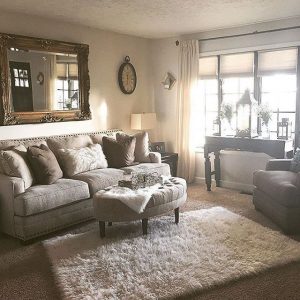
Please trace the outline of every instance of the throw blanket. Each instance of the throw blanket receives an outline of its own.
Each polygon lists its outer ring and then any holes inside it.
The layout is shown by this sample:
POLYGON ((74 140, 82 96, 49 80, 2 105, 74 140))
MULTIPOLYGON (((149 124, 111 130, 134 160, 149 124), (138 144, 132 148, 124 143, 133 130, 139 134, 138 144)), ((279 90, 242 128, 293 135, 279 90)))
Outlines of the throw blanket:
POLYGON ((161 185, 162 184, 157 184, 150 187, 148 187, 136 190, 131 190, 130 188, 124 187, 114 186, 108 189, 100 191, 101 195, 106 198, 117 199, 126 205, 133 210, 138 213, 142 213, 144 210, 152 195, 161 185))

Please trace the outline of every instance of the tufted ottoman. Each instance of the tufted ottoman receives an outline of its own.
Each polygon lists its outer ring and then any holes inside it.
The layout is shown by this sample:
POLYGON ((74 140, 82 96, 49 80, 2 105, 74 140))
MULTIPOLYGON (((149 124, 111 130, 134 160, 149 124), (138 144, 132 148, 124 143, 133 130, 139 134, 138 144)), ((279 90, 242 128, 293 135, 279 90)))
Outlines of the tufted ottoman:
POLYGON ((167 184, 162 185, 162 186, 154 191, 150 199, 142 213, 138 213, 133 210, 116 198, 106 197, 104 193, 100 191, 94 195, 93 200, 95 218, 99 221, 100 234, 101 238, 105 236, 105 221, 110 225, 114 222, 122 222, 127 221, 142 220, 142 224, 143 234, 147 234, 148 218, 160 215, 172 210, 175 210, 175 223, 178 224, 179 220, 179 207, 183 205, 187 198, 187 192, 186 194, 187 187, 186 182, 184 179, 176 177, 171 177, 167 184))

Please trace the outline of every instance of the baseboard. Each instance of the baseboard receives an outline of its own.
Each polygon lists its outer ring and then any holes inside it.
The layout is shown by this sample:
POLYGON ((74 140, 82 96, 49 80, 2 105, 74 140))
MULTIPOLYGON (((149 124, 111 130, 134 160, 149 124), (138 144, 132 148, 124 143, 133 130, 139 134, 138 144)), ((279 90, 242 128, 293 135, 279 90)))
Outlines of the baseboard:
MULTIPOLYGON (((222 180, 220 182, 220 186, 226 188, 228 188, 251 193, 253 192, 254 186, 250 184, 247 184, 238 182, 234 182, 222 180)), ((205 178, 201 177, 196 177, 195 180, 196 184, 197 183, 205 184, 205 178)), ((215 185, 215 181, 216 180, 212 179, 212 185, 215 185)))

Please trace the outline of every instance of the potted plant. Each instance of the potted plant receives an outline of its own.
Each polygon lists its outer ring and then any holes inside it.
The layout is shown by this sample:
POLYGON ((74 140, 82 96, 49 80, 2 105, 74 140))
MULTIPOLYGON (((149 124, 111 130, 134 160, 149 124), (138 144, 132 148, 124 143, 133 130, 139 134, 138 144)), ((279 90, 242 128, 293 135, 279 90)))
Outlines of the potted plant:
POLYGON ((232 127, 231 123, 233 116, 233 107, 231 104, 227 103, 223 103, 221 106, 220 113, 220 118, 221 120, 225 120, 227 124, 225 124, 225 128, 224 128, 227 134, 225 135, 232 135, 232 127))
POLYGON ((261 118, 262 122, 262 136, 266 138, 270 138, 270 136, 269 123, 272 118, 272 115, 273 113, 269 106, 265 104, 260 104, 259 106, 258 104, 257 113, 258 117, 261 118))

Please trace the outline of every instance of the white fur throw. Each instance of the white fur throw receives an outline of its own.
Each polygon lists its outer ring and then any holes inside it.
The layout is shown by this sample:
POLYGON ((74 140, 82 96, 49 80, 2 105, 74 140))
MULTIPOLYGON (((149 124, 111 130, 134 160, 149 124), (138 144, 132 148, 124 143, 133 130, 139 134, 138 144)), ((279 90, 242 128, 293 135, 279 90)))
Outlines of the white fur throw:
POLYGON ((99 191, 97 194, 102 197, 112 199, 117 199, 133 210, 138 213, 142 213, 143 212, 153 193, 162 185, 158 184, 157 184, 152 186, 136 190, 132 190, 129 188, 124 187, 114 186, 108 189, 99 191))

